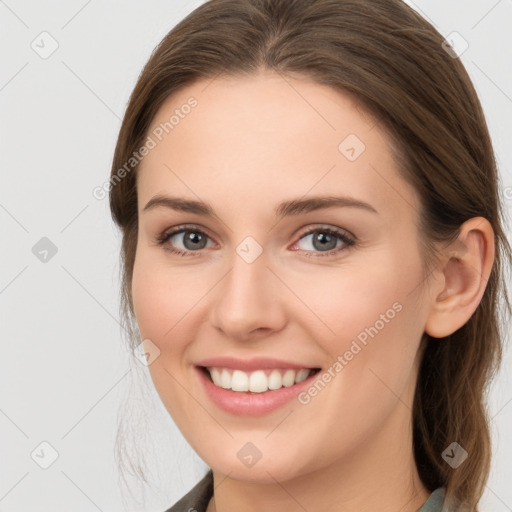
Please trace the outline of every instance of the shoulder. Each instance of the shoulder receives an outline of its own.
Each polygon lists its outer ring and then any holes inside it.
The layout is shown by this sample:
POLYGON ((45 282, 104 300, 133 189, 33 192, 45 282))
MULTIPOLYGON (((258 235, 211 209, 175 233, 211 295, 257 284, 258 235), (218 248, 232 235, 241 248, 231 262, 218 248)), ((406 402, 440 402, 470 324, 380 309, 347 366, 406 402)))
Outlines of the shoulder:
POLYGON ((186 494, 170 508, 164 512, 205 512, 209 502, 213 494, 213 474, 211 468, 204 477, 186 494))
POLYGON ((445 509, 443 509, 443 504, 445 496, 445 487, 439 487, 432 492, 427 500, 423 505, 417 512, 445 512, 445 509))
POLYGON ((433 491, 427 500, 421 508, 416 512, 455 512, 463 510, 458 507, 456 502, 448 500, 446 496, 446 491, 445 487, 439 487, 433 491))

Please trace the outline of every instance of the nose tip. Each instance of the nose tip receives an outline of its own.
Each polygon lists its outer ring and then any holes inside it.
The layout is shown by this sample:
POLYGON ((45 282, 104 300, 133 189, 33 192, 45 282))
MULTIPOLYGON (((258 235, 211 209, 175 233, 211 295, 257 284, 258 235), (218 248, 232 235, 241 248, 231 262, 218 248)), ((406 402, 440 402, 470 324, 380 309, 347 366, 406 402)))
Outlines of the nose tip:
POLYGON ((236 257, 232 267, 217 288, 216 293, 212 300, 211 317, 211 322, 214 327, 230 337, 242 340, 246 340, 255 336, 268 335, 273 332, 282 329, 286 322, 285 313, 280 300, 279 282, 275 278, 267 266, 264 258, 258 258, 249 263, 242 257, 236 257))

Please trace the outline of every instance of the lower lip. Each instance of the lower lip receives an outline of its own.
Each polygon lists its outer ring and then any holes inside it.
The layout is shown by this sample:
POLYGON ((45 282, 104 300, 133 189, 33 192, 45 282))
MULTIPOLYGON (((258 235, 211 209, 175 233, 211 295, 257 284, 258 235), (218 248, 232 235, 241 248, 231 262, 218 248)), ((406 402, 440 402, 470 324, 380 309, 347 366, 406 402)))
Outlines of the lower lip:
POLYGON ((272 412, 289 402, 308 387, 318 374, 318 373, 312 375, 302 382, 289 387, 285 387, 275 390, 269 390, 262 393, 240 392, 225 389, 215 385, 208 377, 203 369, 196 367, 196 370, 208 396, 215 404, 225 411, 236 415, 259 416, 272 412))

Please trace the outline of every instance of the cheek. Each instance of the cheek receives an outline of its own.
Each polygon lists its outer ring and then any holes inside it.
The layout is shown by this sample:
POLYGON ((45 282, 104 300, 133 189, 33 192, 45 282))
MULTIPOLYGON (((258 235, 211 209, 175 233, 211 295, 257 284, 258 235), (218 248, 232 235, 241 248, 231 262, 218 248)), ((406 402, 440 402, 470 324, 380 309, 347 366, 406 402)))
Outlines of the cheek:
POLYGON ((142 340, 149 339, 160 351, 159 356, 147 367, 156 390, 171 416, 181 422, 187 415, 187 396, 178 383, 183 382, 184 354, 186 354, 187 342, 190 338, 187 326, 194 311, 193 305, 197 303, 200 292, 195 286, 187 286, 185 277, 163 265, 157 265, 154 260, 154 255, 148 254, 148 251, 141 250, 137 255, 132 278, 132 293, 135 316, 142 340))
POLYGON ((405 266, 394 258, 392 254, 382 254, 371 260, 362 261, 354 265, 330 269, 322 274, 317 271, 309 275, 295 276, 295 281, 310 310, 331 330, 331 334, 341 338, 351 337, 378 321, 381 314, 393 317, 400 304, 405 307, 414 296, 410 293, 418 283, 419 267, 414 263, 405 266))
POLYGON ((154 271, 150 271, 142 258, 139 258, 134 267, 132 283, 132 293, 135 316, 139 327, 140 333, 142 338, 148 338, 158 345, 165 332, 172 326, 172 319, 175 309, 173 302, 173 294, 165 293, 167 286, 166 279, 159 278, 159 273, 154 271))
MULTIPOLYGON (((410 259, 397 253, 380 254, 363 265, 330 272, 328 280, 316 279, 312 276, 301 278, 301 290, 315 314, 302 324, 330 357, 327 363, 325 385, 316 386, 320 391, 311 388, 304 398, 304 414, 322 413, 315 414, 316 430, 336 441, 342 447, 357 446, 378 427, 397 405, 398 396, 406 404, 410 398, 410 385, 415 357, 422 332, 422 314, 416 303, 417 295, 412 292, 421 280, 420 261, 411 253, 410 259)), ((315 449, 320 453, 326 449, 319 434, 315 449)), ((295 433, 300 436, 300 425, 295 433)))
POLYGON ((181 320, 193 314, 194 306, 205 292, 205 285, 191 272, 182 269, 170 267, 155 260, 155 255, 149 254, 148 250, 142 249, 137 255, 134 267, 132 283, 132 294, 135 314, 142 337, 151 339, 163 350, 162 344, 164 340, 173 339, 172 347, 178 348, 174 341, 180 341, 178 337, 174 336, 176 330, 181 326, 181 320))
POLYGON ((300 277, 298 295, 307 297, 307 304, 316 316, 308 315, 309 329, 314 335, 313 323, 316 327, 316 340, 329 355, 333 364, 340 355, 347 368, 345 385, 357 386, 361 378, 367 378, 369 368, 375 368, 375 373, 382 374, 391 382, 396 378, 396 382, 408 376, 422 334, 423 318, 417 300, 422 276, 420 256, 411 249, 410 254, 403 251, 383 251, 373 254, 364 261, 330 270, 328 280, 313 275, 300 277))

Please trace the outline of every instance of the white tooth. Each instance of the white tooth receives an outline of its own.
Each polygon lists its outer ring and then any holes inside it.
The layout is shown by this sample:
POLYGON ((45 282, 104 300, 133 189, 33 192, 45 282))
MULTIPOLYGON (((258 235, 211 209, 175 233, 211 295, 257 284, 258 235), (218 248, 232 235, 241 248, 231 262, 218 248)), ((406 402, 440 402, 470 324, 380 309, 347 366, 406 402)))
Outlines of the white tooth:
POLYGON ((295 383, 297 384, 306 380, 310 373, 310 370, 308 369, 302 369, 298 371, 295 377, 295 383))
POLYGON ((210 374, 211 377, 214 384, 218 386, 221 386, 221 374, 218 368, 209 368, 210 374))
POLYGON ((259 370, 251 373, 249 378, 249 382, 248 386, 250 391, 259 393, 264 392, 268 390, 268 380, 266 376, 264 371, 259 370))
POLYGON ((268 387, 270 390, 274 390, 279 389, 282 387, 282 378, 280 372, 277 370, 273 370, 270 374, 268 378, 268 387))
POLYGON ((284 387, 289 387, 293 385, 295 381, 295 370, 290 369, 285 372, 283 376, 282 381, 284 387))
POLYGON ((249 381, 248 376, 245 372, 238 370, 234 370, 231 380, 231 389, 234 391, 249 391, 249 381))
POLYGON ((230 373, 225 369, 223 369, 221 373, 220 386, 225 389, 231 389, 232 381, 230 373))
POLYGON ((312 370, 306 369, 297 370, 291 369, 286 370, 283 375, 276 369, 272 371, 268 377, 265 371, 261 370, 254 371, 249 374, 240 370, 235 370, 231 373, 226 369, 222 368, 210 367, 208 369, 214 384, 225 389, 231 389, 238 392, 245 392, 250 391, 256 393, 262 393, 271 390, 276 390, 282 387, 290 387, 304 381, 310 376, 312 370))

